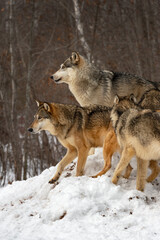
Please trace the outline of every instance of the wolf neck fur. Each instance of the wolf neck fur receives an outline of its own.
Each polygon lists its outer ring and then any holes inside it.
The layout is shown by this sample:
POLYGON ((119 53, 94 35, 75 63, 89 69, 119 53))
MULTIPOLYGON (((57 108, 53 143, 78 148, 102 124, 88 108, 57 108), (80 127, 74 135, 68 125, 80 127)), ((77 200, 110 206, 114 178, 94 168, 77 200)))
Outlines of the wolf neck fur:
POLYGON ((57 131, 59 134, 55 136, 58 138, 64 137, 62 138, 67 138, 68 135, 71 130, 74 123, 74 116, 76 113, 78 106, 72 106, 73 110, 72 112, 71 109, 71 105, 69 105, 69 109, 65 106, 67 105, 59 104, 55 104, 59 106, 58 107, 56 110, 55 114, 58 116, 60 115, 61 116, 60 119, 57 119, 57 124, 53 123, 54 127, 57 128, 57 131))
POLYGON ((103 101, 105 106, 105 101, 108 102, 106 98, 106 97, 110 95, 106 93, 108 92, 110 86, 105 84, 104 86, 103 81, 103 76, 105 73, 94 66, 90 64, 86 65, 88 66, 82 65, 84 66, 80 69, 82 70, 78 70, 75 76, 75 82, 74 80, 69 84, 69 88, 70 90, 76 98, 76 99, 80 104, 81 106, 85 106, 89 104, 101 104, 102 106, 102 101, 103 101), (99 103, 94 97, 94 95, 95 91, 99 91, 98 95, 99 95, 99 103), (103 100, 100 100, 101 97, 102 98, 103 92, 105 92, 105 95, 103 100), (103 89, 105 85, 106 87, 107 88, 103 89), (100 88, 98 87, 101 86, 100 88))

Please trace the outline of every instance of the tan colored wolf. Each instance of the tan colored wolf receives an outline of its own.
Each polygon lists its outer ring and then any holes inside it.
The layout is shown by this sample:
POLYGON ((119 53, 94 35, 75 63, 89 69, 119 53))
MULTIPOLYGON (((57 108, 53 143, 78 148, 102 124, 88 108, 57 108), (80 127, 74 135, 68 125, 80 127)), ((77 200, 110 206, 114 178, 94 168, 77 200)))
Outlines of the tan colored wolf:
POLYGON ((78 52, 73 52, 71 56, 63 63, 58 71, 50 77, 57 83, 67 83, 70 90, 73 94, 76 99, 81 106, 87 106, 91 104, 104 105, 112 107, 115 94, 121 97, 125 96, 129 96, 133 93, 136 98, 138 102, 145 92, 151 89, 155 89, 159 84, 152 82, 140 77, 127 73, 121 73, 105 70, 101 70, 82 56, 77 53, 78 52))
POLYGON ((116 132, 118 142, 122 150, 121 158, 117 166, 112 179, 112 182, 116 184, 122 172, 126 167, 129 163, 132 157, 136 154, 137 160, 137 189, 143 191, 145 186, 147 170, 148 166, 150 160, 154 159, 155 160, 160 160, 160 114, 156 112, 152 112, 151 110, 147 109, 140 109, 136 104, 134 98, 130 99, 122 98, 118 98, 116 95, 114 105, 111 112, 111 118, 113 126, 116 132), (130 108, 131 101, 135 106, 134 108, 130 108))
POLYGON ((54 177, 48 183, 54 183, 60 176, 64 168, 70 163, 78 156, 77 168, 76 172, 76 176, 82 176, 85 165, 88 153, 91 147, 103 147, 103 151, 104 159, 107 158, 106 151, 105 137, 109 127, 110 123, 110 115, 111 109, 107 107, 103 106, 97 106, 83 107, 72 105, 68 105, 53 103, 44 103, 37 101, 38 109, 33 122, 27 130, 33 133, 37 133, 43 130, 49 131, 52 135, 56 136, 62 145, 67 149, 67 153, 58 165, 58 167, 54 177))

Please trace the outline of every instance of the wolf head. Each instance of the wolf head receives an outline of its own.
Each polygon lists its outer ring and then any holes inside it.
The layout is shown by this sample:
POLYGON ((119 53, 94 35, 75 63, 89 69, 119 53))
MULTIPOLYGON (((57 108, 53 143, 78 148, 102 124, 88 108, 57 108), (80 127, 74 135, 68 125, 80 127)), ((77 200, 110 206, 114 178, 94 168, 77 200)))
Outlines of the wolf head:
POLYGON ((55 73, 51 76, 51 80, 52 79, 57 83, 69 83, 73 81, 75 79, 76 75, 76 69, 79 68, 80 64, 82 64, 83 60, 84 60, 82 56, 78 55, 80 54, 76 52, 72 52, 72 54, 67 60, 66 59, 62 65, 61 63, 60 69, 55 73))
POLYGON ((34 117, 34 120, 30 126, 29 125, 28 131, 35 134, 43 130, 47 130, 48 131, 54 135, 58 134, 57 133, 56 127, 58 123, 58 121, 55 114, 54 115, 54 110, 52 105, 48 103, 43 103, 39 101, 36 101, 38 108, 38 109, 34 117))
POLYGON ((111 118, 114 129, 115 128, 120 117, 125 111, 131 108, 142 109, 137 105, 137 101, 133 94, 131 94, 130 97, 122 97, 120 98, 116 95, 114 99, 113 107, 111 113, 111 118))
POLYGON ((120 108, 122 112, 130 108, 136 108, 137 106, 137 101, 134 95, 132 94, 128 97, 119 97, 116 95, 114 99, 113 108, 116 108, 120 110, 120 108))

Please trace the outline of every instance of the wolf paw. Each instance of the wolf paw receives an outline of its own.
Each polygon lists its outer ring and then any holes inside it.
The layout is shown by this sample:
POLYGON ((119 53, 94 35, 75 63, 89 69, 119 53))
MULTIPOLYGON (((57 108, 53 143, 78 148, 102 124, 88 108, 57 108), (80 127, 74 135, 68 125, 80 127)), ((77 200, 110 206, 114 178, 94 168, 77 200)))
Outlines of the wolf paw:
POLYGON ((51 179, 48 183, 52 184, 56 182, 58 179, 51 179))
POLYGON ((89 176, 92 178, 97 178, 99 176, 95 175, 93 176, 89 176))
POLYGON ((119 177, 118 176, 114 176, 112 179, 112 183, 115 184, 117 184, 119 177))
POLYGON ((51 184, 55 183, 59 178, 61 174, 59 173, 61 172, 57 172, 54 176, 49 182, 51 184))

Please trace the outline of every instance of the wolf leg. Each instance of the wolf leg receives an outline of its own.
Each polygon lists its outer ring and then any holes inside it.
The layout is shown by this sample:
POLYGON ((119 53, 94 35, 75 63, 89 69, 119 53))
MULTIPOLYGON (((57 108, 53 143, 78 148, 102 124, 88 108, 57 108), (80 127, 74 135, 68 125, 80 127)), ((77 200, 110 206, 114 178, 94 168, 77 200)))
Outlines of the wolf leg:
POLYGON ((149 167, 152 171, 151 175, 147 178, 147 182, 151 182, 157 177, 160 172, 160 167, 158 165, 158 161, 152 160, 151 159, 149 166, 149 167))
POLYGON ((144 191, 146 180, 147 171, 148 167, 149 161, 143 160, 137 157, 137 174, 136 185, 136 189, 140 191, 144 191))
POLYGON ((74 148, 70 148, 72 149, 68 149, 66 154, 63 159, 59 162, 57 169, 57 170, 54 176, 49 182, 49 183, 53 183, 58 180, 63 171, 66 166, 74 160, 77 156, 77 150, 74 148))
POLYGON ((119 162, 117 166, 112 179, 112 183, 116 184, 117 183, 122 171, 126 168, 129 163, 131 159, 135 154, 135 152, 133 148, 131 147, 125 147, 122 152, 122 154, 119 162))
POLYGON ((111 128, 107 134, 103 145, 103 152, 104 162, 104 166, 103 168, 97 175, 93 176, 95 178, 104 174, 111 168, 111 162, 112 154, 113 156, 114 152, 119 151, 119 145, 117 141, 117 137, 116 136, 113 128, 111 128))
POLYGON ((128 179, 130 175, 133 168, 132 167, 129 163, 128 166, 127 165, 125 173, 123 177, 127 179, 128 179))
POLYGON ((89 150, 89 149, 82 147, 81 146, 78 150, 78 160, 77 165, 76 176, 82 176, 83 174, 84 169, 88 154, 89 150))

